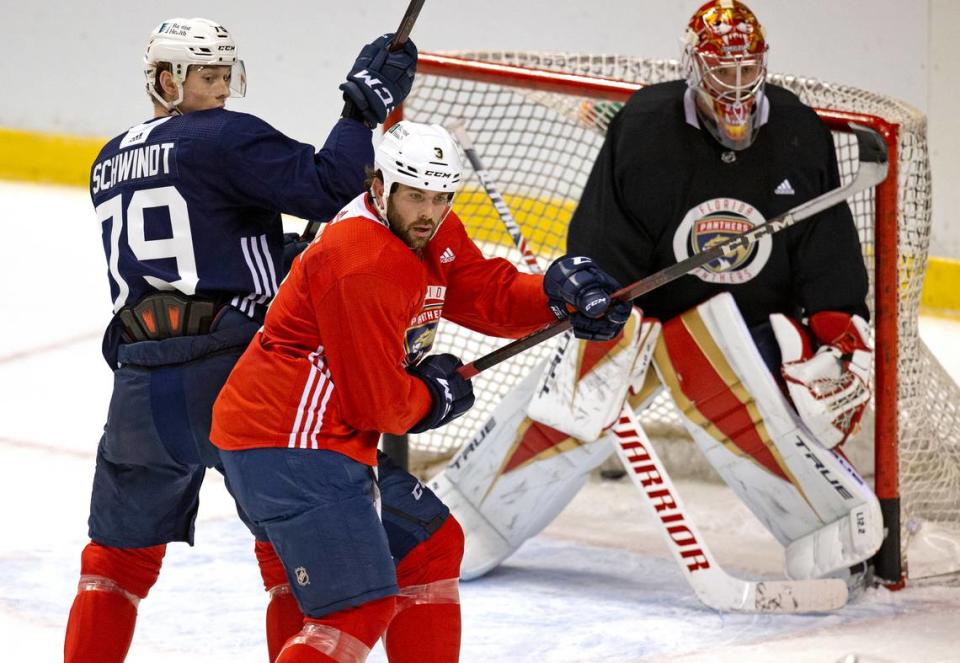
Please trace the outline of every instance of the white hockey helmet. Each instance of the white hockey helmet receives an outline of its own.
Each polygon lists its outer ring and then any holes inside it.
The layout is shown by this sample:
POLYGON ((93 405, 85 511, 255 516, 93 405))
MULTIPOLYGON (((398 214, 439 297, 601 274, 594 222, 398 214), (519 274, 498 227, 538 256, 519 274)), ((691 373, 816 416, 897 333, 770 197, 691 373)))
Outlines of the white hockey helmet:
POLYGON ((450 204, 460 187, 462 176, 462 164, 457 145, 447 130, 439 124, 425 124, 402 120, 388 129, 375 149, 375 167, 383 178, 384 190, 382 202, 373 196, 374 203, 382 218, 386 221, 389 197, 395 183, 426 190, 451 193, 450 204))
POLYGON ((173 111, 183 100, 183 83, 191 65, 232 66, 230 89, 233 96, 243 97, 246 89, 246 76, 243 61, 238 59, 236 43, 227 29, 210 20, 202 18, 172 18, 161 23, 151 32, 144 59, 147 92, 168 110, 173 111), (159 63, 170 63, 179 97, 173 101, 166 101, 156 89, 159 63))

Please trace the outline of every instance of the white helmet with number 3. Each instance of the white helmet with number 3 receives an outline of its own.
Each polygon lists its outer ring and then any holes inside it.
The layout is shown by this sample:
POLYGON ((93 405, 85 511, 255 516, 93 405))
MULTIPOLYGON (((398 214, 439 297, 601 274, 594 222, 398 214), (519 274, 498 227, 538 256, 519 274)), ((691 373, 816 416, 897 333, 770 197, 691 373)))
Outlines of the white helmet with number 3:
POLYGON ((386 220, 388 202, 394 184, 402 184, 415 188, 440 192, 449 192, 451 206, 454 195, 460 187, 462 176, 462 165, 457 145, 447 130, 439 124, 425 124, 408 121, 402 121, 393 125, 384 135, 375 149, 375 167, 383 178, 384 190, 382 201, 372 197, 380 215, 386 220))
POLYGON ((147 92, 168 110, 173 111, 183 100, 183 84, 190 66, 232 66, 230 89, 233 96, 243 97, 246 89, 246 77, 243 61, 238 59, 236 43, 227 29, 210 20, 202 18, 172 18, 161 23, 151 32, 144 59, 147 92), (157 90, 160 63, 169 63, 178 92, 178 98, 172 101, 165 100, 157 90))

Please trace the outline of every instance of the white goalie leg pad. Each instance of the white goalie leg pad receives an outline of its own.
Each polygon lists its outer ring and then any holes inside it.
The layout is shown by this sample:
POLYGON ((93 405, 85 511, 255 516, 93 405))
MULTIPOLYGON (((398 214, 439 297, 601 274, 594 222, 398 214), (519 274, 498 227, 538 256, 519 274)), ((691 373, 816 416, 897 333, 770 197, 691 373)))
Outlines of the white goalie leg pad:
POLYGON ((853 507, 848 514, 788 544, 785 553, 786 576, 797 579, 826 576, 870 558, 879 548, 884 536, 882 517, 878 501, 869 499, 853 507))
POLYGON ((543 363, 507 395, 475 437, 458 452, 443 471, 429 482, 429 486, 451 510, 464 530, 465 548, 461 571, 461 579, 469 580, 485 574, 511 555, 524 541, 538 533, 556 517, 582 487, 589 473, 610 454, 610 446, 606 440, 584 443, 566 434, 533 421, 526 416, 527 407, 541 375, 543 363))
POLYGON ((869 558, 878 549, 884 535, 878 500, 854 469, 838 454, 814 442, 764 363, 731 295, 725 293, 716 297, 664 325, 662 340, 655 353, 655 367, 680 409, 687 428, 716 470, 786 549, 788 575, 792 578, 820 577, 869 558))
POLYGON ((570 331, 562 335, 556 350, 541 378, 528 408, 528 414, 531 419, 566 433, 582 441, 594 441, 616 421, 629 387, 636 382, 642 383, 648 367, 655 339, 653 323, 642 323, 640 310, 634 309, 621 335, 609 342, 577 341, 570 331))

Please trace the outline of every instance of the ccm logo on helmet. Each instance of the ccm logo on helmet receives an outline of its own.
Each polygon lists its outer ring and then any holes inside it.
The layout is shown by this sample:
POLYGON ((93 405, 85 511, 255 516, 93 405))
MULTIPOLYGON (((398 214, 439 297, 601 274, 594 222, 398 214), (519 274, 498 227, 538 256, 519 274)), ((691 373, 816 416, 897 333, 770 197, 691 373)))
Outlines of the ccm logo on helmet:
POLYGON ((432 171, 428 170, 424 172, 426 176, 432 176, 446 178, 450 178, 453 176, 450 174, 437 171, 432 171))

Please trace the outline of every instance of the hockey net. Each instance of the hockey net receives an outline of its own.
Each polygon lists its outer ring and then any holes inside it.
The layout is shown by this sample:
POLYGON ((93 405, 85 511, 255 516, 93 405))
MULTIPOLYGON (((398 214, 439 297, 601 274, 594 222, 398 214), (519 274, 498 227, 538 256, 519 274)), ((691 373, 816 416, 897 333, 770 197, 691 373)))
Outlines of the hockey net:
MULTIPOLYGON (((857 141, 844 128, 850 119, 877 129, 887 140, 893 175, 883 184, 848 201, 858 226, 864 259, 871 277, 870 303, 878 351, 873 408, 858 440, 847 445, 848 454, 867 479, 872 479, 892 533, 877 559, 878 575, 892 582, 932 576, 960 571, 957 530, 960 518, 960 391, 918 336, 918 309, 930 238, 931 198, 925 116, 902 102, 858 89, 800 77, 772 74, 768 80, 790 90, 818 112, 833 132, 842 179, 849 180, 857 166, 857 141), (931 554, 931 541, 939 541, 941 550, 931 554)), ((683 78, 679 63, 624 56, 521 52, 479 52, 441 55, 421 54, 416 84, 401 113, 408 119, 446 124, 462 118, 480 156, 542 265, 564 252, 567 226, 614 112, 639 85, 683 78)), ((411 437, 411 462, 419 467, 448 457, 474 436, 499 401, 552 351, 553 343, 544 343, 476 377, 477 404, 468 414, 442 429, 411 437)), ((471 173, 454 207, 486 254, 503 256, 525 267, 475 174, 471 173)), ((455 353, 468 362, 503 344, 443 321, 437 336, 436 351, 455 353)), ((686 438, 672 402, 664 393, 642 415, 643 426, 657 440, 686 438)), ((680 442, 664 456, 683 460, 674 470, 697 465, 699 456, 694 446, 680 442)))

